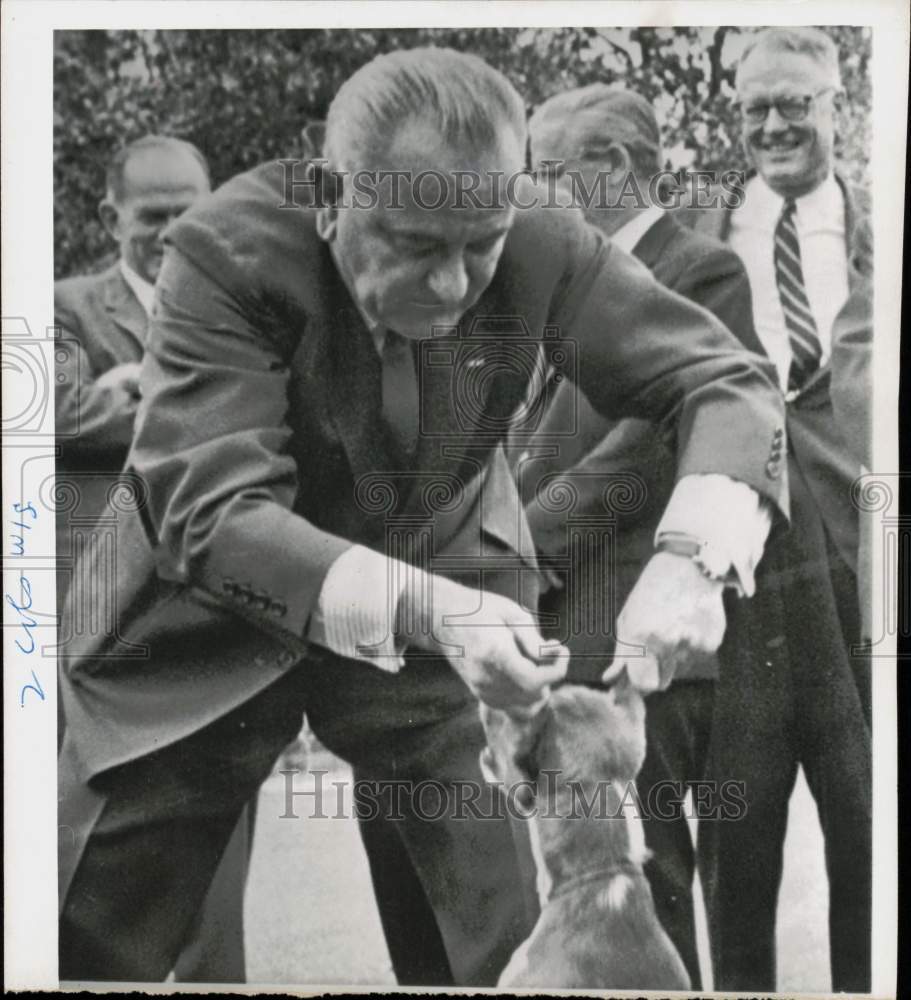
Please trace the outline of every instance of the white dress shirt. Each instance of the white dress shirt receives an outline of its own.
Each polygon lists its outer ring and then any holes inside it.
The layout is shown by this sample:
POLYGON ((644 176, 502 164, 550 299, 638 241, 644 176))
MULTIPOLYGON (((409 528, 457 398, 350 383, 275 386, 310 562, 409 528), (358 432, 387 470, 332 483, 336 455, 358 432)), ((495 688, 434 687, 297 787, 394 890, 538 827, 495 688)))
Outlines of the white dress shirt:
MULTIPOLYGON (((755 330, 763 346, 776 368, 781 386, 786 389, 792 354, 790 340, 777 286, 774 259, 774 234, 786 200, 770 188, 758 174, 746 184, 744 204, 731 214, 730 245, 744 263, 751 287, 755 330)), ((825 364, 831 353, 831 330, 834 319, 848 297, 848 259, 846 241, 844 196, 835 176, 831 174, 809 194, 796 199, 795 224, 801 251, 801 263, 806 293, 816 325, 822 351, 821 364, 825 364)))
MULTIPOLYGON (((408 574, 423 573, 356 543, 333 563, 325 578, 306 636, 312 641, 346 657, 365 661, 395 673, 403 664, 402 650, 394 635, 394 614, 408 574)), ((719 474, 694 474, 683 477, 677 484, 655 534, 656 543, 663 533, 682 533, 708 543, 735 575, 737 589, 743 595, 752 596, 755 591, 754 575, 772 523, 768 504, 748 485, 719 474)), ((665 212, 656 205, 638 213, 611 237, 612 242, 629 253, 665 212)), ((379 352, 382 348, 382 331, 362 312, 379 352)), ((431 597, 434 575, 428 572, 422 589, 431 597)), ((466 616, 476 610, 474 606, 463 609, 466 616)))
POLYGON ((143 278, 121 258, 119 263, 122 276, 136 297, 148 317, 151 313, 154 296, 154 285, 143 278))
POLYGON ((611 242, 628 253, 632 253, 636 245, 645 235, 665 214, 664 209, 657 205, 652 205, 637 212, 610 237, 611 242))

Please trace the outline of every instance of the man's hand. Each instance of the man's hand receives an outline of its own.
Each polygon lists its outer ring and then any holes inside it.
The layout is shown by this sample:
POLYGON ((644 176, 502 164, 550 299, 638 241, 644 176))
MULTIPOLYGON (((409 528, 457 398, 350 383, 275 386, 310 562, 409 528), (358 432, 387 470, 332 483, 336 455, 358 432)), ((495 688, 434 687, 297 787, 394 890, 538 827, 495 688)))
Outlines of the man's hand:
POLYGON ((128 362, 117 365, 106 371, 95 380, 98 387, 120 389, 130 396, 139 398, 139 376, 141 365, 137 362, 128 362))
POLYGON ((406 587, 399 601, 396 633, 404 640, 420 648, 445 656, 476 697, 491 707, 512 711, 526 711, 546 698, 550 685, 563 679, 568 665, 568 652, 560 643, 543 640, 530 613, 508 598, 463 586, 440 576, 427 574, 423 580, 432 582, 431 593, 426 589, 406 587))
POLYGON ((715 653, 723 639, 726 623, 722 597, 723 583, 707 578, 690 558, 660 551, 650 559, 629 596, 617 620, 617 638, 621 643, 645 646, 646 655, 638 657, 617 656, 601 679, 607 684, 626 669, 633 684, 644 692, 668 687, 678 667, 694 654, 715 653))

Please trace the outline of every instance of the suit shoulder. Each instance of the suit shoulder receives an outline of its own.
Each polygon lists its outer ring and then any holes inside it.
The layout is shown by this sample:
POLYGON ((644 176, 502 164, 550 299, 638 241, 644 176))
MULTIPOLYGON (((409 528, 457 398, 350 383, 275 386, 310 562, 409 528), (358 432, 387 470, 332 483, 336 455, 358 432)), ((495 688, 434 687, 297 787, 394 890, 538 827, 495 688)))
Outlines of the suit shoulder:
POLYGON ((94 313, 102 307, 104 290, 108 283, 118 274, 117 264, 100 273, 94 274, 73 276, 57 280, 54 284, 54 294, 55 312, 59 318, 82 317, 94 313))
POLYGON ((709 233, 680 226, 675 239, 678 251, 687 263, 686 269, 715 270, 720 274, 745 274, 745 269, 739 255, 717 237, 709 233))
POLYGON ((176 247, 222 285, 231 286, 235 282, 247 287, 279 285, 290 276, 284 273, 292 260, 295 265, 295 278, 310 265, 319 243, 314 224, 314 210, 286 198, 284 166, 278 161, 271 161, 234 177, 195 204, 168 228, 165 234, 166 242, 176 247))
POLYGON ((97 274, 72 276, 56 280, 54 284, 54 292, 55 300, 62 302, 77 302, 90 297, 99 293, 109 276, 108 271, 97 274))

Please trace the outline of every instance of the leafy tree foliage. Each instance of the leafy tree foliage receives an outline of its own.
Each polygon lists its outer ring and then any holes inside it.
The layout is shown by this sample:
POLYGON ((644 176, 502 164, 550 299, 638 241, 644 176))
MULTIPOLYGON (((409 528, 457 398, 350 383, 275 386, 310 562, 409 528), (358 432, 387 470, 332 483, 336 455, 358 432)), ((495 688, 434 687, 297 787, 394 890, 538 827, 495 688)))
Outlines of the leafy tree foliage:
MULTIPOLYGON (((734 66, 745 37, 736 27, 638 28, 520 28, 267 30, 62 31, 55 34, 54 122, 55 274, 59 276, 101 269, 115 253, 97 218, 96 207, 103 194, 105 164, 120 145, 154 131, 175 135, 193 141, 208 156, 216 183, 271 157, 301 155, 300 127, 323 116, 339 84, 378 53, 427 43, 476 53, 503 71, 524 95, 530 110, 557 91, 598 81, 634 87, 654 102, 663 126, 668 166, 724 169, 743 166, 736 115, 731 106, 734 66)), ((848 177, 863 179, 869 159, 871 39, 868 28, 826 27, 839 45, 846 96, 838 152, 848 177)))

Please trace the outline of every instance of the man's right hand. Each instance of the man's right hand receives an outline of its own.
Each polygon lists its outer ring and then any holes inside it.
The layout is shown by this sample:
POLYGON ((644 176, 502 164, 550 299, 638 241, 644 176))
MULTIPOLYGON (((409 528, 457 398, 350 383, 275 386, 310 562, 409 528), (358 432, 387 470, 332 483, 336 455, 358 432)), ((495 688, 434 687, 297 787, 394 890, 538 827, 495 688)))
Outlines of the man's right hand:
POLYGON ((117 365, 106 371, 96 379, 96 386, 104 388, 118 388, 133 397, 139 397, 139 377, 141 366, 140 362, 128 362, 117 365))
POLYGON ((521 710, 537 704, 546 697, 550 685, 564 679, 570 654, 561 643, 543 640, 530 613, 508 598, 464 586, 437 575, 427 575, 423 579, 432 583, 431 587, 407 586, 399 599, 396 630, 401 639, 419 648, 445 656, 476 697, 490 707, 508 710, 521 710))

